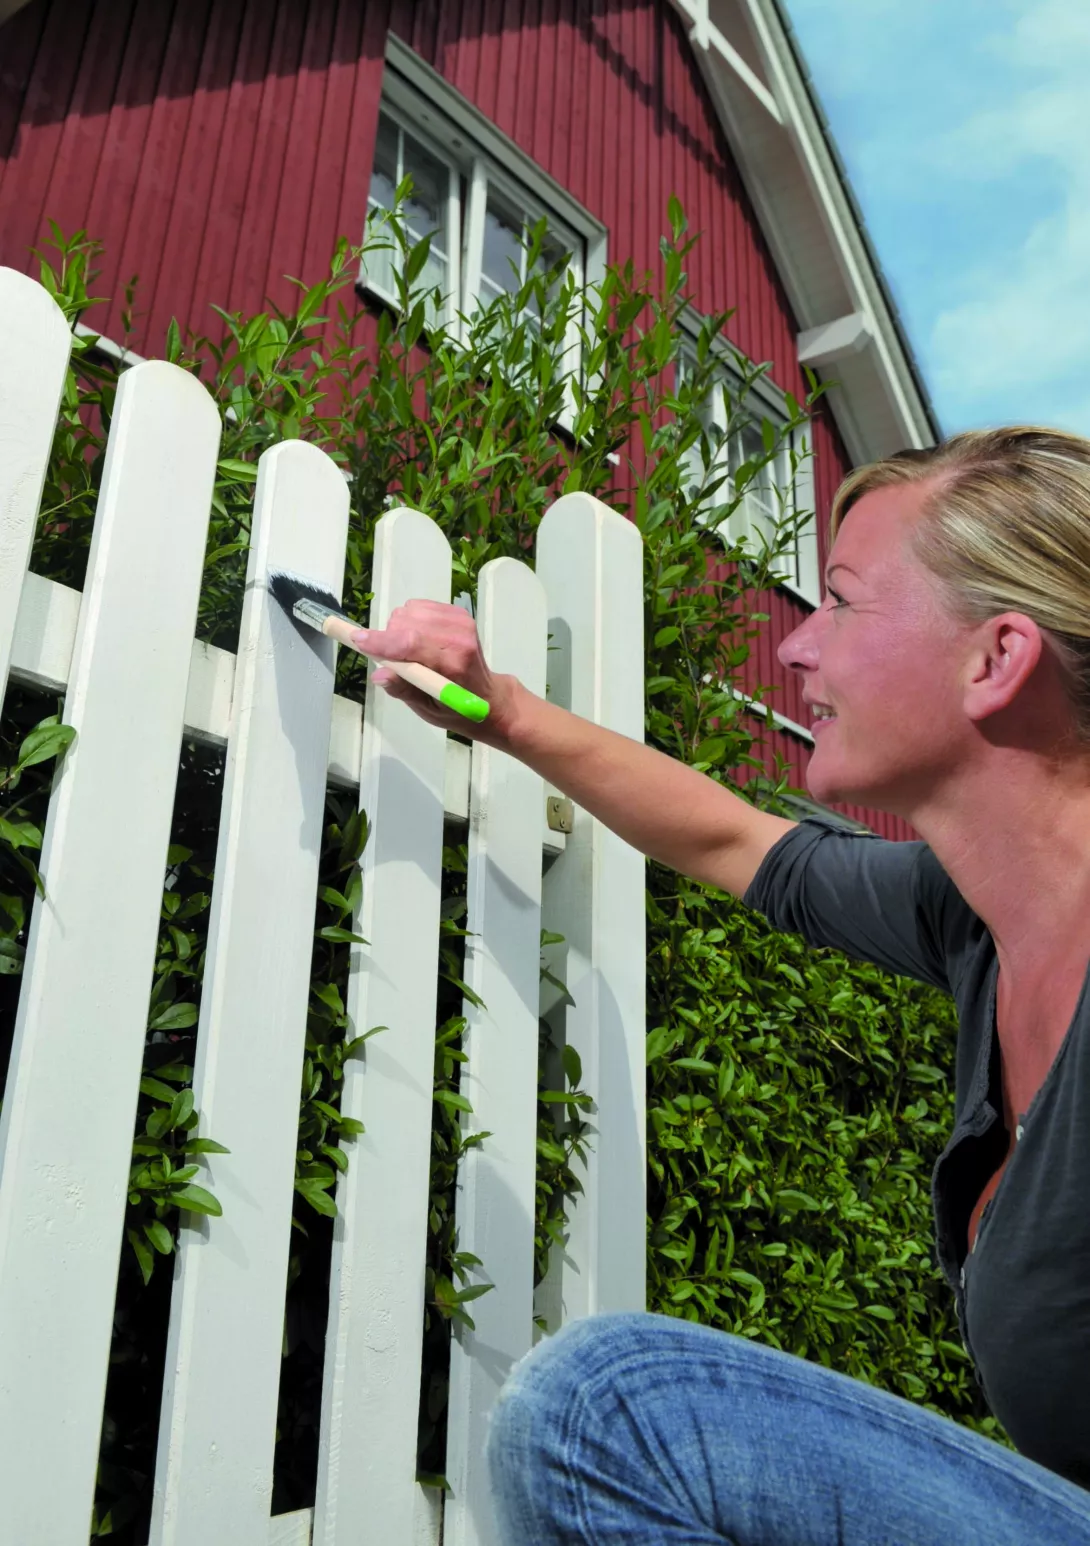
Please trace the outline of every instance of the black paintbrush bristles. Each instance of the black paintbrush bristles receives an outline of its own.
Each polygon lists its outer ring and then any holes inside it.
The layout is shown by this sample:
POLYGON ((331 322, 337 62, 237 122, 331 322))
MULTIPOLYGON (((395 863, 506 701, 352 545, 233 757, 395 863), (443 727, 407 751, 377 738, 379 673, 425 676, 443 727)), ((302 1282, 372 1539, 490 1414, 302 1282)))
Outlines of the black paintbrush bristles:
POLYGON ((269 574, 267 583, 269 591, 289 615, 295 615, 296 603, 308 601, 314 603, 335 615, 352 621, 343 610, 333 593, 298 575, 281 571, 276 571, 269 574))

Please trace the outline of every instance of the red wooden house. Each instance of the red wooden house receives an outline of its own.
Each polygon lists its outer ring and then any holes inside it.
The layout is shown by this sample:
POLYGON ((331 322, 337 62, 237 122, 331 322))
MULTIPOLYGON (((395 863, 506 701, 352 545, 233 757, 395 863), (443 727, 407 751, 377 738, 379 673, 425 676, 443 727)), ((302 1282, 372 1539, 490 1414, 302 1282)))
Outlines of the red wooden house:
MULTIPOLYGON (((938 427, 785 16, 774 0, 317 0, 0 0, 0 263, 26 269, 51 217, 67 232, 83 227, 106 246, 101 291, 120 297, 127 277, 139 274, 142 311, 133 348, 159 352, 170 317, 206 330, 210 304, 258 311, 267 296, 288 301, 283 275, 321 273, 337 236, 361 237, 370 203, 382 203, 405 170, 413 173, 421 221, 433 230, 433 264, 462 307, 510 281, 507 254, 524 221, 543 215, 588 279, 608 261, 654 267, 669 195, 676 192, 700 241, 689 269, 697 307, 709 313, 736 306, 732 342, 753 359, 772 363, 763 411, 775 415, 782 392, 806 393, 803 363, 837 381, 815 419, 811 473, 817 517, 766 608, 773 616, 748 665, 748 682, 774 685, 775 725, 765 738, 804 782, 812 741, 798 685, 776 662, 776 645, 819 601, 829 500, 847 468, 902 447, 932 444, 938 427)), ((849 806, 843 813, 892 838, 913 835, 901 820, 849 806)), ((118 299, 91 319, 105 339, 121 335, 118 299)), ((759 525, 759 496, 738 517, 759 525)), ((368 283, 381 295, 383 274, 370 273, 368 283)))

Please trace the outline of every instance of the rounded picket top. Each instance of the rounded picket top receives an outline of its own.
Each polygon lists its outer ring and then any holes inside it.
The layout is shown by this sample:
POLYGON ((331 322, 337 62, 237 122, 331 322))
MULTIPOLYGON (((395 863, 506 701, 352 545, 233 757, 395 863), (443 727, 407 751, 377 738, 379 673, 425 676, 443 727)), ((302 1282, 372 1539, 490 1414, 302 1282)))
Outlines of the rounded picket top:
POLYGON ((584 492, 575 492, 562 496, 549 506, 539 525, 537 537, 538 552, 543 542, 548 547, 557 542, 574 541, 582 546, 591 541, 591 534, 607 543, 618 552, 642 551, 643 539, 635 523, 593 496, 584 492))
POLYGON ((349 514, 349 487, 341 471, 329 455, 307 441, 294 439, 271 446, 259 457, 250 558, 247 584, 265 576, 269 570, 283 570, 305 578, 341 597, 349 514))
POLYGON ((511 557, 501 557, 484 563, 479 573, 477 607, 481 638, 492 670, 516 675, 535 695, 543 696, 545 691, 547 603, 544 587, 537 575, 526 563, 511 557))
POLYGON ((435 520, 424 512, 407 506, 398 506, 386 511, 376 524, 376 536, 381 531, 387 540, 396 543, 399 547, 416 542, 430 544, 432 551, 439 552, 444 547, 449 547, 448 541, 441 528, 435 520))
POLYGON ((114 418, 118 419, 124 405, 137 416, 130 430, 144 428, 144 421, 158 429, 169 427, 172 440, 198 456, 206 454, 210 446, 218 451, 222 428, 219 408, 208 389, 195 374, 179 366, 163 360, 146 360, 125 369, 119 376, 114 418), (190 448, 189 437, 198 439, 198 445, 190 448))
POLYGON ((6 356, 19 373, 20 380, 24 378, 30 356, 13 347, 33 333, 36 348, 55 346, 62 349, 66 360, 71 346, 71 330, 62 310, 44 286, 20 271, 0 265, 0 313, 5 319, 6 356))
POLYGON ((0 357, 0 701, 5 692, 19 602, 32 548, 38 510, 65 381, 72 336, 63 312, 43 286, 16 270, 0 266, 0 331, 5 341, 0 357))

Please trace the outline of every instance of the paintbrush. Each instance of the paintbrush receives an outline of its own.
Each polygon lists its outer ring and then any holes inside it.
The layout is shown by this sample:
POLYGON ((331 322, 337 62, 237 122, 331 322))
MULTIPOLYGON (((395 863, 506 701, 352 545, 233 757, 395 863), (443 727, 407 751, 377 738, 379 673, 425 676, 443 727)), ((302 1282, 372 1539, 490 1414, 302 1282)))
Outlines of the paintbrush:
MULTIPOLYGON (((362 625, 347 616, 332 593, 296 574, 281 571, 270 573, 267 584, 270 593, 292 618, 366 655, 352 639, 362 625)), ((384 657, 369 656, 452 711, 474 722, 483 722, 490 710, 490 705, 477 695, 433 670, 418 663, 389 660, 384 657)))

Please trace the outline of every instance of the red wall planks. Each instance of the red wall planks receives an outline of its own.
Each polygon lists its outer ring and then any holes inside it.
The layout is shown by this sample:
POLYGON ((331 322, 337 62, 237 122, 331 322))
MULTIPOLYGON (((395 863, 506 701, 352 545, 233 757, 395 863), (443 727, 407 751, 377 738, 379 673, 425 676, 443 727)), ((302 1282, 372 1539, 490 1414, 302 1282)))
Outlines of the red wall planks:
MULTIPOLYGON (((707 312, 737 307, 731 336, 752 357, 771 361, 774 381, 801 396, 806 390, 795 352, 795 323, 768 249, 722 136, 680 20, 665 0, 272 0, 32 0, 0 33, 0 262, 32 269, 29 248, 44 238, 49 215, 69 234, 82 226, 106 244, 97 292, 114 298, 90 320, 110 336, 119 336, 122 286, 134 274, 140 279, 132 348, 156 352, 173 314, 200 331, 217 326, 210 302, 245 311, 291 299, 285 273, 311 282, 322 272, 337 235, 359 239, 364 217, 388 25, 609 228, 610 257, 658 272, 668 196, 676 192, 701 240, 689 263, 696 304, 707 312)), ((798 684, 775 659, 775 646, 807 612, 784 592, 761 599, 772 617, 743 676, 746 684, 772 683, 774 707, 805 723, 798 684)), ((815 429, 820 524, 848 460, 830 419, 820 414, 815 429)), ((777 734, 770 741, 803 780, 809 753, 803 742, 777 734)), ((902 821, 870 813, 869 823, 892 838, 912 835, 902 821)))

